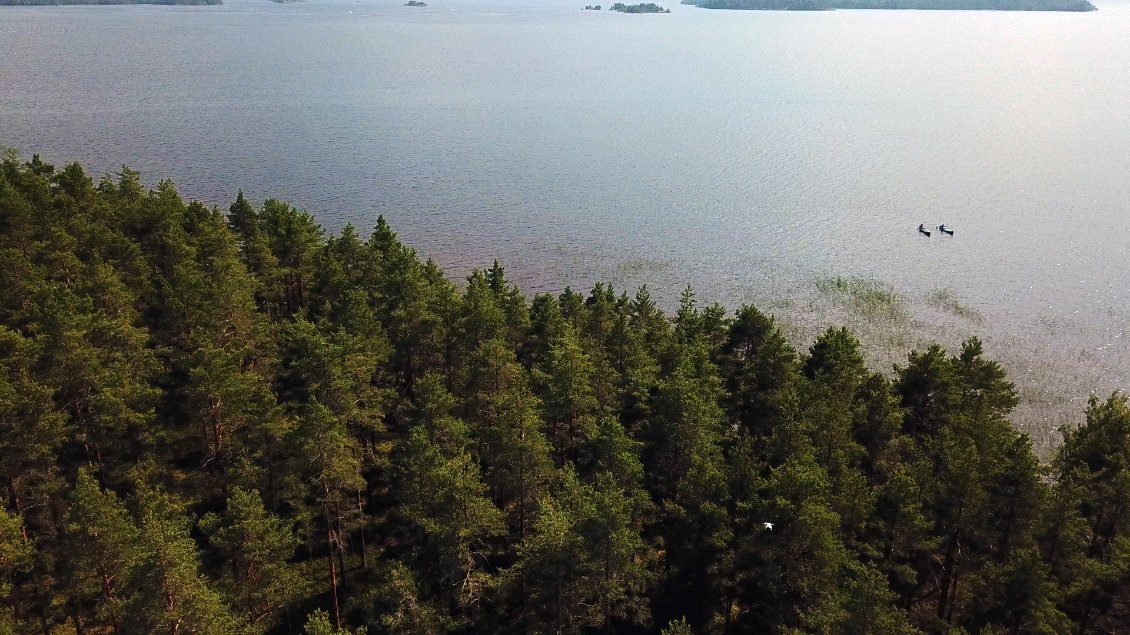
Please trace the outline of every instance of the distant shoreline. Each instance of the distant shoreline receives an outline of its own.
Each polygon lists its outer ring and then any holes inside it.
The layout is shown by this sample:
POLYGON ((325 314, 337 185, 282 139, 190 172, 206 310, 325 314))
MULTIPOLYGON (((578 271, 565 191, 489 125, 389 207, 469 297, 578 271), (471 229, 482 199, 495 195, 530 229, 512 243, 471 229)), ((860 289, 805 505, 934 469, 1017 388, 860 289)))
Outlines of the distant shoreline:
POLYGON ((1059 11, 1077 12, 1098 10, 1089 0, 683 0, 683 4, 708 9, 721 9, 767 11, 829 11, 837 9, 866 9, 948 11, 1059 11))
POLYGON ((805 11, 823 11, 839 9, 887 10, 967 10, 1085 12, 1098 10, 1089 0, 683 0, 681 3, 709 9, 738 10, 805 11))
POLYGON ((224 0, 0 0, 0 6, 89 6, 138 5, 192 6, 222 5, 224 0))

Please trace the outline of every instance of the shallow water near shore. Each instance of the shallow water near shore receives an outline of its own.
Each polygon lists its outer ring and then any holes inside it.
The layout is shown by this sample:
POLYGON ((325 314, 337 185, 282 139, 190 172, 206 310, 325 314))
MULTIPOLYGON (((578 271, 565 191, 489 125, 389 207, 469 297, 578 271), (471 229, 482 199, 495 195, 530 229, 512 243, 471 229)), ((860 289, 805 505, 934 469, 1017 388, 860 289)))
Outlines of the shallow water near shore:
POLYGON ((97 175, 131 164, 148 179, 171 178, 184 195, 226 208, 241 187, 252 200, 278 197, 310 211, 331 231, 352 222, 365 235, 382 213, 405 240, 457 278, 498 258, 512 279, 529 292, 581 288, 603 279, 629 292, 642 283, 668 308, 688 283, 702 302, 753 303, 774 314, 802 347, 831 322, 859 331, 876 369, 900 363, 909 349, 937 340, 950 347, 976 333, 1017 383, 1024 399, 1014 418, 1044 452, 1058 441, 1056 427, 1079 421, 1088 394, 1130 388, 1130 130, 1125 118, 1130 109, 1130 4, 1108 2, 1092 13, 845 11, 808 13, 722 12, 670 4, 671 15, 625 15, 586 10, 567 0, 437 0, 420 9, 399 2, 330 0, 281 5, 255 0, 237 0, 218 7, 60 7, 0 8, 0 143, 59 162, 78 159, 97 175), (945 222, 956 234, 921 236, 914 229, 945 222))

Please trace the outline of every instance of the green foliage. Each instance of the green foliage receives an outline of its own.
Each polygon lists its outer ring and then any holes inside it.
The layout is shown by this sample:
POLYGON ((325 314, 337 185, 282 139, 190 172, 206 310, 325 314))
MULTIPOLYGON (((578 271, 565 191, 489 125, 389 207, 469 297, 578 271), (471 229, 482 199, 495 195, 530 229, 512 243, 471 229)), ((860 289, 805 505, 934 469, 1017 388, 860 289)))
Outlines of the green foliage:
MULTIPOLYGON (((0 571, 7 577, 14 573, 26 571, 30 567, 32 556, 34 552, 32 545, 27 539, 20 517, 5 511, 0 517, 0 571)), ((10 587, 4 586, 5 593, 10 592, 10 587)))
POLYGON ((668 625, 661 630, 661 635, 692 635, 693 631, 685 618, 680 618, 679 620, 670 622, 668 625))
POLYGON ((508 574, 514 584, 520 585, 532 622, 527 625, 533 632, 575 632, 598 628, 608 631, 617 623, 649 624, 651 618, 645 595, 652 577, 649 550, 640 533, 642 519, 631 489, 625 490, 606 472, 591 485, 582 483, 571 470, 566 470, 555 497, 543 499, 533 531, 519 547, 520 563, 508 574))
MULTIPOLYGON (((480 347, 471 363, 471 377, 468 387, 468 417, 475 423, 480 446, 480 462, 484 467, 484 479, 496 504, 508 513, 512 531, 520 540, 529 530, 537 500, 543 496, 554 477, 554 468, 551 456, 552 449, 543 432, 544 425, 541 415, 541 404, 528 385, 527 373, 517 361, 512 350, 499 340, 493 340, 480 347)), ((438 384, 443 380, 433 375, 432 384, 438 384)))
MULTIPOLYGON (((359 633, 527 632, 806 633, 1117 633, 1130 621, 1130 412, 1125 395, 1093 400, 1051 465, 1039 465, 1028 439, 1008 424, 1017 391, 974 337, 952 355, 936 345, 913 353, 889 376, 867 368, 859 341, 845 329, 830 329, 799 354, 769 316, 747 306, 730 316, 718 305, 701 306, 689 287, 669 318, 642 287, 631 297, 597 283, 587 296, 571 290, 527 299, 498 264, 471 273, 462 289, 400 241, 382 216, 367 241, 352 226, 328 237, 309 214, 272 199, 257 207, 239 194, 227 214, 183 200, 169 181, 148 190, 129 168, 95 183, 75 164, 61 168, 8 154, 0 163, 0 479, 6 494, 0 529, 0 632, 359 633)), ((824 292, 877 319, 898 315, 899 297, 872 283, 839 278, 822 282, 824 292)), ((937 307, 960 314, 951 295, 934 294, 937 307)))
POLYGON ((1053 572, 1066 584, 1065 611, 1080 627, 1080 632, 1114 632, 1128 617, 1121 599, 1126 594, 1130 571, 1130 409, 1126 396, 1116 394, 1103 401, 1093 396, 1088 404, 1086 424, 1066 432, 1063 446, 1055 459, 1054 470, 1061 484, 1058 492, 1062 498, 1055 510, 1061 514, 1050 518, 1051 527, 1047 539, 1053 572))
MULTIPOLYGON (((20 516, 0 510, 0 577, 0 593, 9 598, 13 588, 7 581, 15 574, 22 574, 31 568, 34 551, 32 544, 28 542, 20 516)), ((15 633, 15 625, 11 606, 0 605, 0 633, 15 633)))
POLYGON ((544 417, 548 426, 547 435, 553 445, 555 458, 560 466, 566 461, 575 461, 579 455, 579 449, 589 437, 598 417, 600 405, 593 387, 595 368, 571 330, 566 332, 559 338, 551 342, 543 368, 535 372, 534 379, 540 390, 545 412, 544 417))
POLYGON ((328 614, 320 608, 309 615, 303 630, 304 635, 366 635, 367 631, 366 627, 360 627, 356 629, 341 629, 335 628, 331 622, 328 614))
POLYGON ((737 313, 721 352, 721 371, 726 386, 725 403, 730 424, 754 435, 765 436, 793 410, 798 386, 797 368, 799 364, 796 353, 771 318, 752 307, 743 306, 737 313))
POLYGON ((505 532, 504 515, 489 498, 477 464, 467 450, 470 444, 465 425, 448 414, 449 399, 441 385, 426 380, 422 385, 427 389, 421 409, 420 423, 411 428, 394 459, 394 470, 400 502, 398 513, 405 521, 417 547, 411 555, 415 570, 420 572, 431 596, 458 606, 462 612, 468 612, 477 605, 492 582, 489 573, 489 541, 505 532))
POLYGON ((128 600, 129 586, 145 560, 145 554, 138 527, 123 503, 114 492, 102 489, 89 469, 83 469, 79 473, 73 492, 71 505, 66 520, 67 544, 74 555, 68 583, 69 591, 77 603, 91 608, 89 618, 96 624, 104 624, 114 628, 119 628, 125 617, 125 606, 128 600))
POLYGON ((292 601, 300 597, 303 590, 302 580, 289 562, 299 544, 299 540, 289 525, 266 511, 259 494, 236 488, 228 499, 226 512, 221 516, 210 514, 201 519, 199 524, 213 546, 229 564, 220 583, 237 609, 256 630, 266 630, 278 620, 278 614, 292 601))
POLYGON ((649 435, 650 472, 653 477, 652 487, 659 497, 680 501, 684 495, 698 496, 685 490, 688 485, 693 485, 696 470, 713 470, 720 459, 720 443, 724 429, 723 412, 719 404, 722 390, 716 367, 710 360, 704 347, 696 343, 679 348, 676 366, 670 375, 661 380, 656 392, 652 428, 649 435))
POLYGON ((200 571, 199 548, 189 533, 190 523, 180 503, 164 491, 143 489, 139 494, 138 526, 140 541, 144 556, 131 585, 132 594, 126 605, 124 623, 127 630, 143 632, 165 631, 171 632, 183 631, 218 635, 235 631, 241 626, 220 595, 200 571))

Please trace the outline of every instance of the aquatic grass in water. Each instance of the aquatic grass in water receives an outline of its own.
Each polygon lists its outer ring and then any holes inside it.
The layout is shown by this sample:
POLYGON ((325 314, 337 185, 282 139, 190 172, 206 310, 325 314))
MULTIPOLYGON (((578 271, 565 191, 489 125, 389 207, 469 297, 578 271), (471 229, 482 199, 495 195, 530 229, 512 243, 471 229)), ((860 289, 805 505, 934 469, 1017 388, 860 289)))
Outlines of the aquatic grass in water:
POLYGON ((670 268, 673 263, 669 260, 658 259, 654 258, 636 257, 617 261, 612 269, 612 277, 621 276, 638 276, 670 268))
POLYGON ((935 308, 947 311, 952 314, 979 324, 983 321, 982 315, 974 309, 960 303, 955 292, 947 288, 941 288, 931 292, 927 298, 926 303, 935 308))
MULTIPOLYGON (((1030 436, 1035 454, 1042 460, 1048 460, 1062 441, 1060 429, 1081 423, 1089 387, 1100 385, 1104 373, 1097 353, 1092 361, 1093 370, 1068 372, 1061 360, 1078 358, 1079 364, 1088 365, 1079 350, 1058 348, 1030 338, 1005 338, 981 331, 988 319, 977 309, 964 303, 953 290, 944 288, 903 294, 882 281, 862 277, 823 276, 792 288, 775 290, 766 306, 771 306, 780 326, 797 350, 805 351, 829 326, 846 326, 859 340, 867 366, 891 377, 895 367, 906 366, 908 353, 939 343, 952 355, 960 351, 961 342, 974 334, 982 338, 987 356, 1003 365, 1021 396, 1020 404, 1008 416, 1015 427, 1030 436)), ((1041 316, 1042 332, 1063 333, 1078 327, 1062 317, 1054 320, 1041 316)))
POLYGON ((821 294, 830 299, 845 301, 852 311, 862 317, 869 319, 884 319, 892 321, 904 321, 908 317, 901 297, 894 291, 877 280, 852 277, 835 276, 817 279, 816 288, 821 294))

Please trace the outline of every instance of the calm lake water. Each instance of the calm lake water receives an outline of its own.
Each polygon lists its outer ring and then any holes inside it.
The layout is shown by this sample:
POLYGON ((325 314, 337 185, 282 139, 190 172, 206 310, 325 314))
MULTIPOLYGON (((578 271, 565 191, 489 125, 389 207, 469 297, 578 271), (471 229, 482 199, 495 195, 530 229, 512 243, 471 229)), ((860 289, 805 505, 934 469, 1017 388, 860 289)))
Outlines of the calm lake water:
POLYGON ((318 0, 281 6, 261 0, 235 0, 218 7, 78 7, 0 8, 0 143, 59 162, 77 159, 98 174, 130 164, 149 180, 172 178, 184 195, 226 207, 240 187, 252 198, 279 197, 314 213, 330 231, 352 222, 366 234, 382 212, 405 239, 457 277, 499 258, 513 279, 530 291, 588 288, 598 278, 629 290, 645 282, 668 307, 689 282, 703 302, 753 302, 775 313, 801 343, 831 321, 858 328, 878 368, 899 361, 907 349, 935 339, 951 346, 970 333, 982 336, 990 355, 1003 360, 1024 393, 1016 423, 1045 445, 1055 442, 1054 427, 1078 419, 1087 394, 1130 387, 1130 4, 1104 3, 1092 14, 844 11, 812 13, 718 12, 671 4, 670 15, 626 15, 578 10, 589 0, 432 0, 426 9, 406 8, 400 0, 318 0), (955 236, 917 236, 918 223, 955 227, 955 236), (843 287, 882 289, 890 294, 842 292, 843 287))

